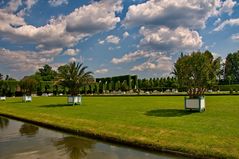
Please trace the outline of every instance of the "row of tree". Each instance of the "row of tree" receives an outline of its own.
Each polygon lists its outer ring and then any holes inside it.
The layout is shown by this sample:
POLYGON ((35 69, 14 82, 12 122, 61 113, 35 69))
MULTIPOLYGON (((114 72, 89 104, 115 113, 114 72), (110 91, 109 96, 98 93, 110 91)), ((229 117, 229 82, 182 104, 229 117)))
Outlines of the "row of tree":
POLYGON ((138 79, 136 75, 128 75, 94 79, 91 72, 86 71, 87 67, 75 62, 58 67, 57 71, 53 70, 51 66, 46 65, 41 68, 32 75, 26 76, 22 79, 18 81, 8 76, 4 76, 0 73, 0 96, 5 95, 10 96, 16 94, 27 94, 36 93, 40 96, 42 93, 67 94, 69 93, 75 95, 79 93, 101 93, 117 91, 132 91, 137 92, 141 90, 148 91, 152 91, 156 90, 161 91, 176 89, 180 91, 187 91, 193 96, 203 94, 207 89, 211 89, 219 84, 228 84, 239 83, 239 51, 228 55, 224 64, 219 56, 215 60, 211 52, 207 51, 203 52, 194 52, 189 55, 181 55, 174 66, 174 70, 171 77, 143 79, 138 79))

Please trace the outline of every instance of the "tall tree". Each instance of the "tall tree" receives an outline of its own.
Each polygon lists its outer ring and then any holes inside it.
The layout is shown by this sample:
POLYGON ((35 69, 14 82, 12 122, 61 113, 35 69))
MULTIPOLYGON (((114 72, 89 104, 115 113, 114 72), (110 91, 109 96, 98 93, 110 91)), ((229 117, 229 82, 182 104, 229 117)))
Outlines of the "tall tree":
POLYGON ((239 82, 239 49, 237 52, 228 54, 226 58, 225 66, 225 70, 224 79, 226 79, 229 83, 234 82, 239 82))
POLYGON ((38 71, 37 73, 36 71, 36 77, 37 75, 40 76, 42 81, 50 81, 54 80, 55 76, 57 75, 56 71, 52 70, 52 67, 46 64, 47 65, 44 65, 42 69, 41 67, 38 71))
POLYGON ((37 87, 37 81, 33 78, 30 76, 25 76, 20 82, 19 84, 21 88, 21 90, 24 94, 29 95, 30 95, 34 92, 36 91, 37 87))
POLYGON ((93 82, 94 80, 92 75, 93 73, 89 71, 86 72, 87 66, 83 66, 83 64, 81 63, 72 62, 64 66, 58 68, 59 73, 58 77, 59 77, 58 81, 59 81, 61 85, 68 88, 71 95, 74 96, 79 94, 80 88, 81 87, 82 87, 93 82))
POLYGON ((181 88, 187 88, 187 92, 190 97, 191 98, 195 98, 204 94, 205 91, 216 83, 217 81, 218 72, 220 72, 220 59, 218 58, 214 60, 213 56, 212 55, 209 51, 207 51, 203 53, 199 52, 194 52, 190 55, 184 55, 180 57, 177 61, 174 66, 174 71, 173 73, 176 77, 181 88))

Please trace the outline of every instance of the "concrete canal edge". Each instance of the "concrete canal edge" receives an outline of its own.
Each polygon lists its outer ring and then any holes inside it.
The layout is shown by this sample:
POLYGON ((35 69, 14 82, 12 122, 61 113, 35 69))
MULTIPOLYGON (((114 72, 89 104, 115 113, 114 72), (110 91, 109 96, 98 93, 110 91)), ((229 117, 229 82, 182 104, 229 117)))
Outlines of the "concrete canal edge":
POLYGON ((63 127, 57 126, 39 121, 36 121, 20 117, 13 115, 0 113, 0 116, 16 120, 29 123, 32 124, 45 128, 54 130, 59 131, 64 133, 68 133, 74 135, 85 137, 98 140, 100 141, 107 142, 115 144, 118 144, 123 146, 127 146, 143 150, 143 151, 158 152, 166 153, 174 155, 180 157, 185 157, 197 159, 202 159, 200 158, 209 159, 214 159, 218 157, 212 156, 199 156, 194 154, 183 152, 178 151, 176 150, 172 150, 158 146, 158 145, 144 143, 137 141, 132 142, 132 141, 125 140, 118 138, 107 136, 102 135, 84 131, 71 129, 63 127))

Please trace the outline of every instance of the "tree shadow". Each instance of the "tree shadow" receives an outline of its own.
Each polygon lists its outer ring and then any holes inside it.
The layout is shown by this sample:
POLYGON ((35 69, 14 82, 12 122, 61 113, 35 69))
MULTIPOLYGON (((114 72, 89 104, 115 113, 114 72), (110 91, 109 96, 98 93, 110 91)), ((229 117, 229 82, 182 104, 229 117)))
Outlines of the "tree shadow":
POLYGON ((193 112, 180 109, 158 109, 154 110, 151 110, 146 112, 145 115, 149 116, 164 117, 178 117, 192 114, 193 112))
POLYGON ((19 130, 19 131, 22 136, 33 137, 34 136, 38 133, 39 127, 35 126, 30 124, 24 123, 19 130))
POLYGON ((94 140, 93 140, 82 138, 77 137, 73 136, 67 136, 69 137, 64 137, 60 139, 53 140, 54 147, 55 145, 58 150, 63 150, 68 154, 70 159, 77 159, 86 158, 86 157, 90 152, 93 148, 95 144, 96 144, 94 140))
POLYGON ((65 107, 74 106, 71 104, 49 104, 47 105, 42 105, 38 107, 52 108, 51 107, 53 108, 54 107, 65 107))
POLYGON ((8 126, 9 122, 10 121, 6 118, 0 116, 0 129, 3 129, 8 126))

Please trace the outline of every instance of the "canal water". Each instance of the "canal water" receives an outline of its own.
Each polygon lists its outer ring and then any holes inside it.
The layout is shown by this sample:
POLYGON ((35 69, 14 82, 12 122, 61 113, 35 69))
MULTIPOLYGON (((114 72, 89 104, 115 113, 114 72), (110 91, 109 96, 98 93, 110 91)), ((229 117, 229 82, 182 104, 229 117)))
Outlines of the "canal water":
POLYGON ((153 153, 131 148, 103 142, 83 137, 76 136, 69 134, 47 129, 26 123, 21 122, 6 118, 0 116, 0 159, 178 159, 183 157, 170 156, 172 155, 164 154, 153 153))

